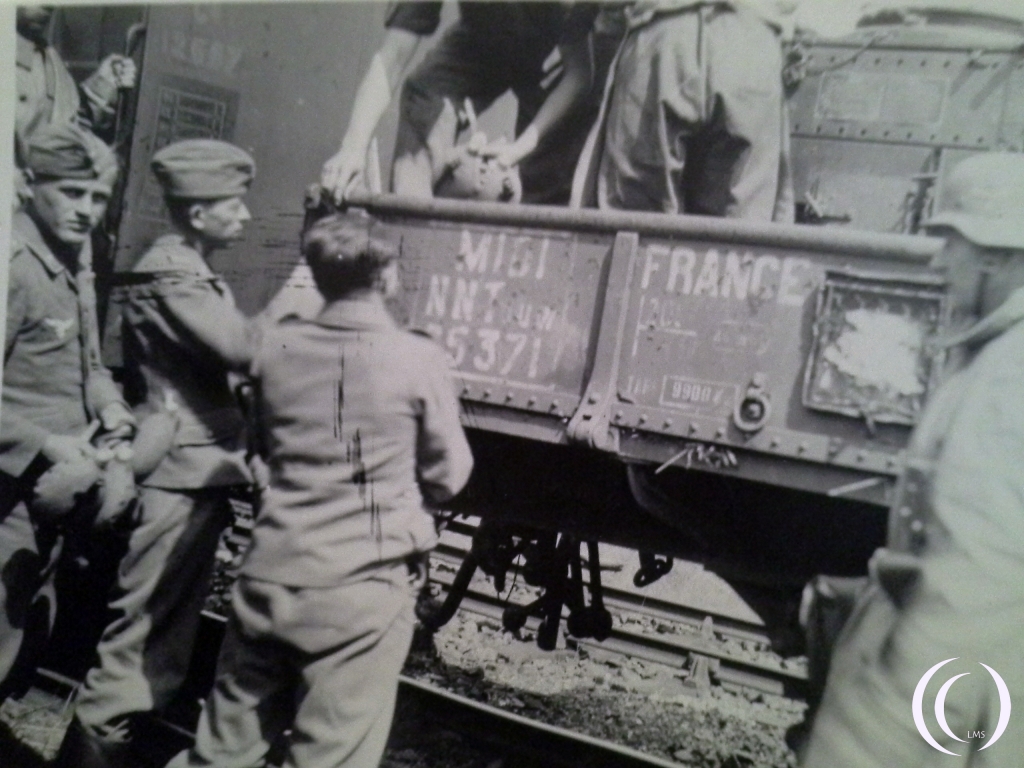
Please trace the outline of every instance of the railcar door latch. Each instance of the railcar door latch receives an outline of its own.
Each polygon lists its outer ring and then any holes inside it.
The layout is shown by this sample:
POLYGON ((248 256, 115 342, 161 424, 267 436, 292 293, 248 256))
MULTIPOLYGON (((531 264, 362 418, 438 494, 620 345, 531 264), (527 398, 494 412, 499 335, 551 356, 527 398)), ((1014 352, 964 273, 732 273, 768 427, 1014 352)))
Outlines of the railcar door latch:
POLYGON ((768 392, 765 388, 767 377, 763 372, 757 372, 753 377, 743 398, 738 401, 733 412, 733 420, 736 427, 741 431, 748 434, 753 434, 762 429, 768 421, 771 415, 771 404, 768 392))

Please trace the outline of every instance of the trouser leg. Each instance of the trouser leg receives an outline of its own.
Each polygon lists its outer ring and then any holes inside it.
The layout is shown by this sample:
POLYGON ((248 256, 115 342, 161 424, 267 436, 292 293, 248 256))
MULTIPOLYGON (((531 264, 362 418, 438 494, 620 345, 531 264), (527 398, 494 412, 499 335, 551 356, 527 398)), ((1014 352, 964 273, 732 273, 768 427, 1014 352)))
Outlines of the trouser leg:
MULTIPOLYGON (((789 181, 782 161, 788 140, 784 125, 780 46, 774 32, 753 13, 705 5, 661 17, 629 33, 621 49, 607 111, 604 146, 598 180, 598 203, 603 207, 712 215, 771 221, 776 214, 781 180, 789 181)), ((786 216, 781 203, 778 215, 786 216)))
POLYGON ((236 584, 232 598, 236 616, 231 622, 218 665, 217 681, 202 716, 194 749, 177 756, 168 767, 258 768, 264 764, 268 749, 294 712, 289 750, 284 765, 288 768, 376 768, 383 754, 394 710, 398 675, 412 641, 414 594, 407 577, 396 572, 391 580, 366 582, 337 588, 299 589, 243 578, 236 584))
POLYGON ((712 99, 705 139, 698 141, 700 153, 690 190, 688 210, 699 213, 772 222, 779 197, 784 144, 783 135, 785 128, 781 49, 776 33, 752 11, 706 11, 705 33, 707 52, 707 67, 712 99))
POLYGON ((698 10, 689 10, 660 18, 629 33, 622 45, 615 68, 615 75, 606 110, 604 140, 598 179, 598 204, 607 208, 685 213, 684 174, 687 169, 690 137, 699 130, 705 118, 706 82, 702 47, 700 43, 701 18, 698 10))
POLYGON ((293 711, 289 694, 295 689, 297 652, 287 644, 271 638, 254 639, 246 634, 238 620, 233 618, 229 623, 218 661, 215 685, 203 709, 197 730, 195 745, 191 750, 178 754, 166 768, 181 768, 201 766, 220 768, 262 768, 272 743, 282 731, 293 711))
POLYGON ((230 509, 224 491, 178 493, 144 487, 140 497, 140 521, 130 537, 128 551, 121 563, 115 595, 110 606, 117 616, 106 628, 97 649, 98 663, 87 675, 76 706, 76 717, 97 735, 113 738, 125 737, 124 718, 166 706, 179 688, 188 670, 203 602, 208 591, 219 534, 230 519, 230 509))
POLYGON ((414 626, 412 596, 407 594, 403 598, 405 604, 389 625, 381 629, 363 648, 347 646, 308 663, 302 671, 305 694, 298 705, 289 754, 283 768, 316 768, 329 765, 339 768, 376 768, 381 761, 389 734, 397 696, 398 678, 411 644, 414 626))
POLYGON ((53 624, 56 608, 56 598, 53 581, 55 567, 61 548, 61 537, 53 526, 33 521, 18 482, 5 477, 0 484, 0 565, 0 701, 13 694, 17 694, 31 682, 31 677, 46 645, 53 624))

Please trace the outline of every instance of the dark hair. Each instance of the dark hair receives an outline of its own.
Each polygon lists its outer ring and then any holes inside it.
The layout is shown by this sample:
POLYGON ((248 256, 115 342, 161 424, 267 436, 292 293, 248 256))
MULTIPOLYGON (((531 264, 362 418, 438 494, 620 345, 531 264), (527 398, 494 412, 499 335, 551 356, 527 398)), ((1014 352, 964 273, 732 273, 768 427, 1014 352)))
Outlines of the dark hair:
POLYGON ((357 224, 354 220, 335 214, 318 220, 305 231, 302 238, 302 253, 310 269, 317 288, 328 301, 339 298, 354 290, 373 287, 382 271, 397 255, 395 249, 388 243, 370 236, 364 223, 357 224))
POLYGON ((169 218, 174 225, 188 232, 194 231, 191 221, 190 209, 193 205, 204 201, 189 199, 165 197, 164 201, 167 209, 169 218))

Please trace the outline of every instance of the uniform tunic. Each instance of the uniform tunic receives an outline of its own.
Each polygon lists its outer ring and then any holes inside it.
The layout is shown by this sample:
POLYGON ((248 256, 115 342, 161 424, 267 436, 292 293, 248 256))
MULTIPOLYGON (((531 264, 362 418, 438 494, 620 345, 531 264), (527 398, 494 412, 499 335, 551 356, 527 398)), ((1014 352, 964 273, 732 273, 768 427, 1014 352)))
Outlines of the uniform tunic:
POLYGON ((803 765, 828 768, 941 765, 995 768, 1018 766, 1024 753, 1024 730, 1013 720, 998 742, 981 752, 986 740, 965 744, 949 738, 931 716, 937 684, 955 674, 944 667, 935 678, 924 706, 929 731, 939 745, 961 756, 957 759, 932 748, 916 729, 911 704, 918 681, 935 664, 956 657, 968 675, 949 691, 944 712, 951 732, 965 740, 969 732, 983 731, 991 739, 1001 710, 996 685, 978 662, 996 669, 1014 696, 1024 689, 1024 659, 1020 635, 1024 620, 1024 476, 1020 464, 1024 442, 1024 288, 962 338, 951 351, 963 351, 973 361, 946 380, 927 405, 908 449, 907 468, 891 513, 888 546, 873 557, 870 582, 838 640, 821 708, 814 722, 803 765))
POLYGON ((180 421, 171 450, 151 474, 141 480, 138 520, 119 572, 117 593, 111 605, 118 617, 105 631, 98 648, 99 664, 89 672, 75 711, 79 720, 101 737, 111 735, 125 716, 166 706, 183 681, 189 664, 201 608, 208 590, 219 533, 233 518, 228 496, 239 485, 251 482, 244 458, 245 423, 228 382, 229 369, 245 369, 251 357, 251 324, 237 309, 228 286, 181 237, 170 235, 159 238, 136 265, 123 294, 124 359, 139 421, 173 403, 180 421))
POLYGON ((51 46, 40 46, 19 34, 16 43, 16 79, 17 93, 16 124, 19 135, 26 136, 47 123, 80 121, 95 131, 103 129, 113 122, 114 111, 109 102, 100 98, 96 91, 105 89, 93 85, 95 75, 86 79, 81 87, 75 82, 56 50, 51 46))
MULTIPOLYGON (((557 45, 587 36, 597 11, 569 13, 565 2, 462 2, 459 21, 452 25, 405 82, 401 96, 399 135, 396 141, 396 156, 415 153, 419 148, 431 145, 433 130, 443 134, 449 148, 455 137, 455 123, 440 132, 436 126, 442 114, 443 99, 448 98, 457 110, 468 97, 479 115, 506 91, 512 90, 518 101, 516 136, 530 124, 557 81, 544 67, 557 45)), ((568 201, 573 170, 590 126, 596 116, 600 93, 595 87, 593 96, 578 116, 556 127, 550 136, 518 166, 523 185, 523 203, 564 204, 568 201)), ((441 2, 398 2, 390 10, 385 25, 421 35, 433 34, 440 22, 441 2)), ((598 38, 595 53, 602 78, 618 39, 598 38)))
MULTIPOLYGON (((90 421, 86 400, 96 413, 122 398, 106 369, 94 370, 85 381, 79 298, 74 275, 49 247, 33 220, 24 211, 14 214, 7 306, 2 401, 0 408, 0 565, 3 577, 0 582, 0 681, 6 680, 15 663, 31 611, 39 611, 38 619, 46 618, 46 633, 55 607, 51 576, 61 539, 55 524, 37 518, 28 505, 36 478, 50 465, 39 453, 49 435, 81 435, 90 421)), ((28 644, 38 651, 43 643, 28 644)))
POLYGON ((443 352, 426 339, 396 329, 381 302, 341 301, 330 305, 313 321, 286 319, 265 335, 253 365, 270 474, 250 548, 233 595, 234 616, 219 660, 216 686, 200 721, 195 749, 170 764, 227 767, 260 766, 270 744, 285 725, 266 703, 283 695, 298 704, 286 766, 370 768, 378 765, 389 730, 398 676, 412 638, 414 596, 404 561, 435 546, 435 526, 423 503, 446 501, 466 483, 472 464, 443 352))
POLYGON ((782 55, 774 16, 765 13, 762 6, 737 1, 677 0, 645 0, 626 10, 629 30, 616 59, 597 126, 584 151, 574 183, 573 204, 605 208, 697 214, 782 222, 793 221, 793 197, 789 163, 789 129, 782 84, 782 55))
POLYGON ((77 122, 96 132, 102 132, 111 127, 114 121, 115 111, 109 102, 97 95, 97 91, 104 91, 110 88, 99 88, 96 73, 80 86, 76 83, 56 50, 51 46, 41 46, 18 33, 16 40, 16 81, 17 101, 15 113, 16 161, 20 165, 22 148, 32 133, 47 124, 63 122, 77 122))

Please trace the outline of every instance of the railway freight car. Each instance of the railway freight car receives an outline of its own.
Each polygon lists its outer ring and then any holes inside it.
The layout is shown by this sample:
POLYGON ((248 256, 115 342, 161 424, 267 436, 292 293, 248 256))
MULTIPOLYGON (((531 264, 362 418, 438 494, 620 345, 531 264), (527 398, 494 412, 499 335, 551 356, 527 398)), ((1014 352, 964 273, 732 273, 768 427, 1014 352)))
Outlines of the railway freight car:
MULTIPOLYGON (((800 587, 814 574, 858 575, 884 536, 885 518, 910 430, 940 374, 941 361, 926 341, 945 321, 943 282, 926 267, 939 242, 917 233, 956 161, 973 152, 1024 145, 1024 23, 960 10, 893 9, 863 20, 855 33, 838 41, 803 37, 790 49, 788 71, 799 224, 769 225, 696 217, 373 196, 350 200, 349 213, 401 249, 402 292, 393 309, 401 321, 434 337, 447 349, 476 458, 475 475, 452 509, 482 518, 473 549, 445 609, 425 617, 441 623, 476 566, 502 580, 515 554, 524 554, 526 577, 544 588, 540 644, 552 648, 565 604, 573 633, 603 636, 610 620, 601 606, 596 541, 618 543, 642 552, 636 582, 648 584, 680 557, 698 560, 728 579, 774 627, 792 620, 800 587), (591 605, 583 599, 580 545, 590 542, 591 605)), ((161 201, 147 164, 154 151, 180 137, 226 138, 252 151, 261 170, 250 194, 254 233, 219 261, 246 312, 315 309, 311 284, 297 260, 303 193, 334 149, 358 80, 379 40, 383 10, 378 4, 155 6, 137 13, 145 29, 126 192, 117 230, 116 270, 127 271, 162 222, 161 201)), ((524 620, 522 609, 505 614, 509 627, 524 620)), ((105 341, 116 354, 115 331, 105 341)))

